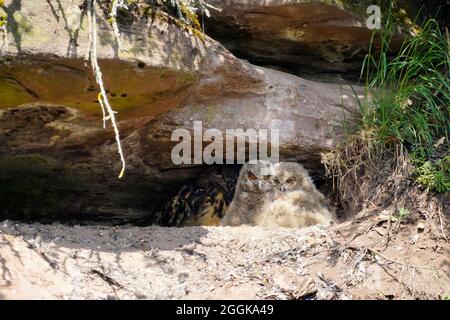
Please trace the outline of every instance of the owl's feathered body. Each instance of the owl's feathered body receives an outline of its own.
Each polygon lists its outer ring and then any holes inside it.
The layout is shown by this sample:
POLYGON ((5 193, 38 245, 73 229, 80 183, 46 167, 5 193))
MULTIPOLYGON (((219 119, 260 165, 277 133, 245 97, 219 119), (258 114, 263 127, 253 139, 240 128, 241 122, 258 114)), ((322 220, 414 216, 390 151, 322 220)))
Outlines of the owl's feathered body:
POLYGON ((298 228, 317 224, 326 225, 332 222, 332 216, 327 207, 325 197, 317 190, 307 172, 300 164, 288 162, 274 163, 260 161, 256 164, 247 164, 242 167, 237 184, 234 198, 222 221, 222 225, 235 226, 243 224, 266 226, 268 227, 277 226, 298 228))
POLYGON ((218 226, 232 200, 234 193, 237 177, 237 171, 233 168, 212 168, 202 173, 195 182, 185 185, 162 206, 161 210, 157 215, 154 223, 163 226, 197 226, 201 225, 208 226, 218 226))

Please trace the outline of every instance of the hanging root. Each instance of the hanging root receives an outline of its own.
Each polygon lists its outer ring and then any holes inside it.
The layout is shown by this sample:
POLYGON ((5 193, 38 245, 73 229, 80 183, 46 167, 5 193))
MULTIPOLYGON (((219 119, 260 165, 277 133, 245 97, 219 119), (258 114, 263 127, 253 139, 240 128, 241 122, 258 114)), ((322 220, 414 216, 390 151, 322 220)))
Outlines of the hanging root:
POLYGON ((115 134, 115 138, 122 165, 119 175, 119 179, 123 177, 126 164, 120 139, 120 135, 115 116, 115 112, 112 108, 107 97, 103 82, 102 74, 98 63, 97 54, 96 11, 96 0, 87 0, 88 7, 87 14, 88 14, 89 34, 89 45, 86 60, 89 60, 97 83, 100 89, 100 92, 98 96, 98 100, 102 109, 103 119, 103 127, 106 128, 106 121, 110 120, 115 134))
POLYGON ((211 9, 220 12, 222 11, 222 9, 214 6, 208 3, 203 0, 198 0, 198 5, 201 11, 208 17, 210 17, 210 14, 209 9, 211 9))
MULTIPOLYGON (((87 0, 87 4, 89 31, 89 42, 88 51, 86 57, 86 61, 90 61, 93 72, 97 83, 100 89, 98 96, 99 103, 102 110, 103 128, 106 128, 106 122, 110 119, 114 132, 118 150, 122 164, 122 168, 118 178, 122 178, 124 174, 126 165, 121 143, 120 136, 115 116, 115 112, 111 107, 104 87, 102 75, 98 62, 97 55, 96 11, 97 1, 95 0, 87 0)), ((217 10, 220 11, 220 9, 208 4, 202 0, 186 0, 170 0, 173 6, 177 8, 181 20, 183 17, 181 11, 181 5, 189 8, 190 12, 195 12, 195 6, 199 7, 202 13, 204 13, 209 16, 209 9, 217 10)), ((110 15, 110 20, 119 51, 124 51, 120 35, 120 32, 117 21, 117 12, 119 8, 128 8, 125 0, 113 0, 110 15)))
POLYGON ((123 48, 120 35, 120 31, 117 22, 117 12, 118 8, 123 8, 127 9, 127 5, 124 2, 124 0, 113 0, 112 7, 110 15, 111 23, 113 31, 117 44, 119 51, 123 51, 123 48))

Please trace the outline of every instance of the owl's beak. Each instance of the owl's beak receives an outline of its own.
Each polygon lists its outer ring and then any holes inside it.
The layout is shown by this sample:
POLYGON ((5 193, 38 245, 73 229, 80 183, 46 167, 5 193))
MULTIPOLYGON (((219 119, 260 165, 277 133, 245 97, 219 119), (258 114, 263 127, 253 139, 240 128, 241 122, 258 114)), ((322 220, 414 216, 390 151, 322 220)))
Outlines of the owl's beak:
POLYGON ((282 185, 280 189, 281 191, 282 192, 286 192, 287 191, 287 187, 283 185, 283 187, 282 185))
POLYGON ((261 180, 259 180, 258 183, 258 189, 262 190, 263 186, 263 184, 261 180))

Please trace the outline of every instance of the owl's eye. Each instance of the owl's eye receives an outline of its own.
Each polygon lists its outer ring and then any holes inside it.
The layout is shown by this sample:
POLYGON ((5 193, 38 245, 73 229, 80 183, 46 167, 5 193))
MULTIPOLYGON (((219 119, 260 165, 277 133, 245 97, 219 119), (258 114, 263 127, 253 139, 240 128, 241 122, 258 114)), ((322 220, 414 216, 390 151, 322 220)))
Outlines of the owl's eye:
POLYGON ((257 176, 251 172, 248 172, 247 175, 250 180, 256 180, 257 178, 257 176))
POLYGON ((279 184, 280 182, 278 178, 277 177, 273 177, 275 178, 273 179, 275 183, 279 184))
POLYGON ((290 178, 285 182, 289 183, 293 183, 297 180, 296 179, 295 177, 292 177, 290 178))

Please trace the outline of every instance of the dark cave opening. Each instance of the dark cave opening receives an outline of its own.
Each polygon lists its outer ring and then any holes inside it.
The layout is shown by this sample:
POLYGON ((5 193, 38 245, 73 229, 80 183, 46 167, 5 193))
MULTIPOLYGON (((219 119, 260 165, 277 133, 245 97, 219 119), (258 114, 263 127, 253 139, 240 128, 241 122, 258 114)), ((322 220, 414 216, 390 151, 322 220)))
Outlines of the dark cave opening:
MULTIPOLYGON (((224 210, 228 207, 233 199, 241 165, 203 165, 188 167, 177 167, 160 170, 157 180, 147 186, 144 193, 141 188, 126 190, 131 193, 121 204, 120 208, 111 211, 107 195, 84 186, 84 181, 64 175, 58 169, 39 166, 29 166, 28 162, 18 163, 6 163, 2 160, 0 178, 0 220, 10 220, 48 224, 56 222, 71 225, 129 225, 142 226, 157 225, 171 227, 182 226, 181 220, 190 214, 194 214, 204 203, 213 205, 215 196, 223 196, 224 210), (88 206, 80 207, 78 204, 81 197, 84 202, 90 202, 88 206)), ((329 201, 330 208, 336 208, 334 196, 332 181, 326 177, 324 169, 316 166, 314 170, 309 170, 311 178, 318 190, 324 194, 329 201)), ((116 185, 110 185, 105 190, 114 194, 119 194, 123 191, 116 185)))

